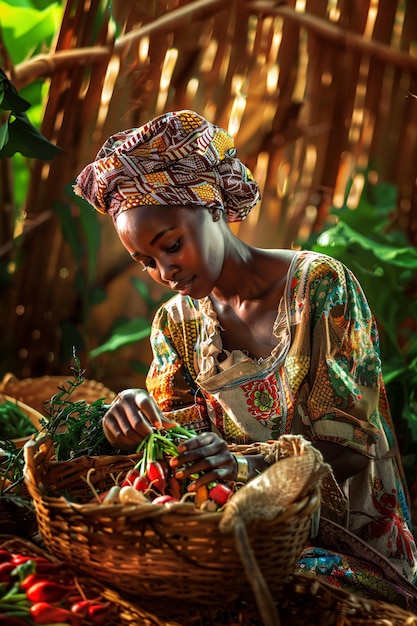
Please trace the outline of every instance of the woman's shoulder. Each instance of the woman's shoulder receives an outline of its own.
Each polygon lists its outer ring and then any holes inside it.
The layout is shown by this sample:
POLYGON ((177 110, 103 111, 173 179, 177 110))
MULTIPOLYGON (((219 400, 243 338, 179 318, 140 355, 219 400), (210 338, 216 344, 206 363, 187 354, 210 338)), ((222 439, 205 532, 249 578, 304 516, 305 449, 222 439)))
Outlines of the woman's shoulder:
POLYGON ((305 271, 312 271, 322 269, 340 272, 345 270, 343 263, 335 258, 328 255, 310 250, 275 249, 271 250, 264 250, 270 259, 280 263, 288 265, 288 269, 299 268, 305 271))
POLYGON ((343 279, 346 273, 347 268, 343 264, 343 263, 335 258, 325 254, 309 250, 301 250, 295 255, 292 264, 293 273, 300 275, 302 274, 310 279, 320 278, 326 276, 333 276, 337 279, 343 279))

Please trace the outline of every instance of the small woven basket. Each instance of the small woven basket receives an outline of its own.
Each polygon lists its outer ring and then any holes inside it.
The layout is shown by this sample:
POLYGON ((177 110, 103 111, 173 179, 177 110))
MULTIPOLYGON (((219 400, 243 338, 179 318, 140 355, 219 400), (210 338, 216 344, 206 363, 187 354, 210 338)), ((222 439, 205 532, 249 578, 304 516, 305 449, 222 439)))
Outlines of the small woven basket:
MULTIPOLYGON (((75 573, 77 585, 85 597, 99 599, 104 602, 111 602, 110 610, 105 622, 105 626, 180 626, 175 622, 162 619, 134 604, 133 604, 113 590, 106 587, 92 577, 78 576, 75 573)), ((0 534, 0 549, 8 550, 10 552, 20 554, 31 557, 41 557, 46 558, 52 562, 58 562, 54 557, 34 543, 25 539, 6 534, 0 534)), ((81 622, 81 626, 92 626, 92 622, 84 618, 81 622)))
MULTIPOLYGON (((0 393, 6 394, 23 402, 42 414, 45 415, 45 404, 66 384, 68 379, 63 376, 47 376, 31 378, 17 379, 12 373, 7 373, 0 383, 0 393)), ((116 393, 112 391, 99 382, 91 379, 86 379, 77 387, 72 392, 70 397, 71 401, 76 402, 80 400, 90 403, 102 398, 109 404, 116 397, 116 393)))
MULTIPOLYGON (((32 423, 35 429, 38 431, 41 429, 41 420, 43 416, 40 412, 31 406, 13 396, 10 396, 4 393, 0 392, 0 404, 8 401, 17 404, 18 408, 27 416, 32 423)), ((16 448, 20 448, 30 439, 30 435, 25 437, 21 437, 15 438, 11 440, 15 444, 16 448)))
MULTIPOLYGON (((51 440, 29 441, 25 447, 25 483, 35 505, 39 530, 45 545, 56 557, 67 562, 75 568, 131 596, 147 598, 182 599, 195 604, 216 603, 220 605, 238 599, 247 599, 251 592, 251 587, 238 553, 233 533, 220 533, 219 522, 224 513, 209 513, 196 509, 193 503, 185 502, 162 506, 149 504, 121 505, 103 505, 91 504, 92 493, 86 481, 87 475, 96 490, 102 491, 110 487, 119 473, 123 474, 138 461, 139 455, 83 457, 63 462, 51 461, 53 452, 51 440), (78 500, 79 504, 74 504, 69 498, 78 500)), ((247 527, 247 537, 271 594, 277 593, 285 580, 293 573, 296 562, 309 536, 313 514, 319 507, 319 484, 315 481, 306 495, 291 504, 272 520, 256 522, 247 527)))
POLYGON ((379 600, 363 598, 357 595, 336 587, 314 576, 302 575, 294 575, 285 585, 282 593, 279 611, 282 624, 286 626, 310 626, 314 625, 327 626, 417 626, 417 615, 394 604, 379 600))

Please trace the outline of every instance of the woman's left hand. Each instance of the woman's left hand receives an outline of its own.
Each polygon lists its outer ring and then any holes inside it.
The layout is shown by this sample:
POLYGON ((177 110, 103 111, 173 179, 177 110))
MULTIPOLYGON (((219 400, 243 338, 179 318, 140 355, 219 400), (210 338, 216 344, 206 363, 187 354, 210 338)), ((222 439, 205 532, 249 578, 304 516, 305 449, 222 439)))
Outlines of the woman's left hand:
MULTIPOLYGON (((170 463, 172 467, 181 468, 184 478, 189 478, 192 474, 203 472, 201 476, 190 484, 189 491, 197 490, 201 486, 214 481, 230 481, 236 479, 237 466, 235 458, 229 450, 227 443, 215 433, 211 432, 207 432, 182 442, 178 447, 179 455, 173 458, 170 463)), ((182 477, 177 471, 176 476, 181 479, 182 477)))

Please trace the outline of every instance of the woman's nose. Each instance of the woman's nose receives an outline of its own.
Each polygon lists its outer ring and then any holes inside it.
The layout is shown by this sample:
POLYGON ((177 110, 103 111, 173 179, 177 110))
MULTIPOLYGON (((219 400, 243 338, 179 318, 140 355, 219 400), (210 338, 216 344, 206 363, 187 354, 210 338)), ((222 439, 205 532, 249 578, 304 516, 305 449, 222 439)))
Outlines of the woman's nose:
POLYGON ((173 281, 176 274, 178 270, 177 266, 167 261, 159 261, 159 269, 160 275, 162 280, 169 282, 173 281))

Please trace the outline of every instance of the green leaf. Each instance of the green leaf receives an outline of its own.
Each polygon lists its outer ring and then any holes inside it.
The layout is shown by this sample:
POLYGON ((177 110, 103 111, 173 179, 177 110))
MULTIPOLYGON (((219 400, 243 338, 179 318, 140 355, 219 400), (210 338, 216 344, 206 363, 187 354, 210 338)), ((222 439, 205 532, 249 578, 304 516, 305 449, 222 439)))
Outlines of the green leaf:
POLYGON ((0 0, 0 8, 2 35, 7 49, 14 64, 19 63, 43 50, 48 49, 58 29, 61 22, 63 11, 62 3, 56 2, 50 2, 42 11, 30 3, 17 2, 14 0, 10 2, 0 0))
POLYGON ((8 127, 8 123, 6 123, 0 126, 0 152, 1 150, 5 144, 7 144, 9 137, 8 127))
POLYGON ((126 346, 131 345, 150 336, 151 326, 148 320, 141 318, 135 318, 119 325, 114 331, 109 339, 105 343, 89 352, 90 358, 94 358, 101 354, 114 351, 126 346))
POLYGON ((1 89, 0 94, 1 94, 0 107, 2 109, 17 112, 23 112, 29 109, 31 105, 30 103, 19 95, 17 90, 7 77, 0 67, 0 85, 1 89))
POLYGON ((151 291, 146 283, 135 276, 131 277, 131 281, 138 292, 139 292, 148 308, 151 312, 156 306, 158 306, 163 302, 167 300, 172 297, 172 292, 168 292, 158 299, 153 298, 151 291))
POLYGON ((150 291, 147 285, 141 280, 137 276, 131 277, 131 281, 135 288, 140 294, 145 302, 148 308, 151 309, 155 304, 154 300, 151 295, 150 291))
POLYGON ((409 269, 417 269, 417 249, 411 247, 411 246, 400 248, 383 243, 380 243, 353 229, 345 223, 339 222, 335 227, 331 228, 320 235, 317 240, 317 244, 321 247, 326 246, 330 248, 350 246, 356 244, 361 248, 372 252, 376 259, 383 263, 409 269))
POLYGON ((43 160, 51 160, 61 149, 50 142, 32 125, 25 113, 17 113, 13 119, 9 119, 9 141, 4 145, 0 151, 0 157, 11 157, 17 152, 27 157, 43 160))

